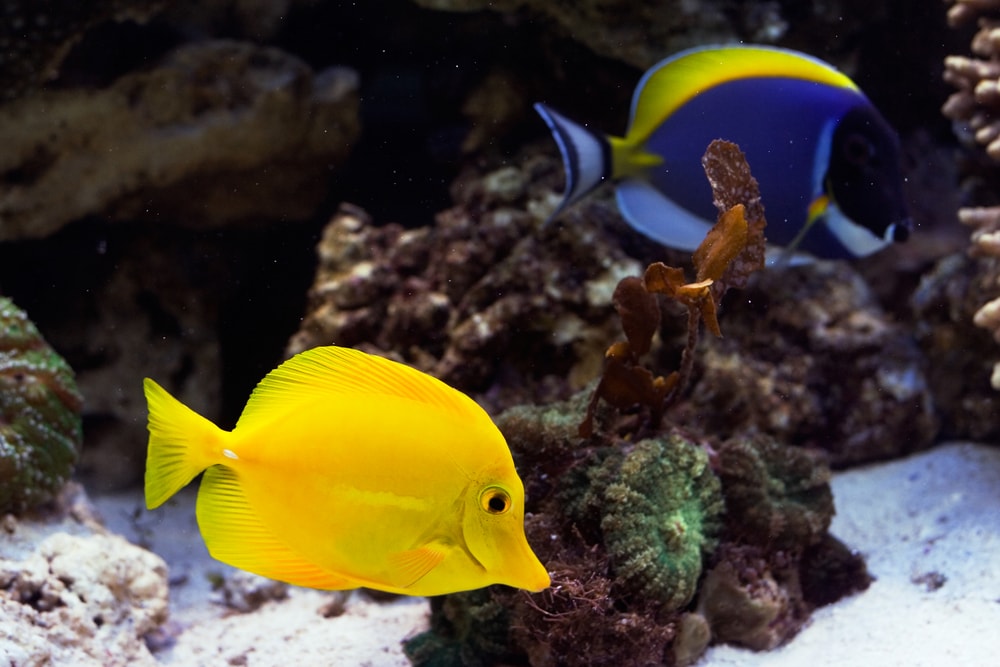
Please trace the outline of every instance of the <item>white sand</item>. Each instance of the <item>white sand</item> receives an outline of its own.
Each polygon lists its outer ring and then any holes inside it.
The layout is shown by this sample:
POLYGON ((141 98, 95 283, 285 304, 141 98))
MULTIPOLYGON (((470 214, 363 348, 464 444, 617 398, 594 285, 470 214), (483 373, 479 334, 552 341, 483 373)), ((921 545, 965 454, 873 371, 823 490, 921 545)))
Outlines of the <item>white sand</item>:
MULTIPOLYGON (((712 648, 698 664, 702 667, 741 665, 770 667, 994 665, 1000 665, 1000 448, 953 443, 908 459, 837 474, 832 482, 837 510, 831 532, 865 555, 871 572, 877 579, 867 591, 816 612, 810 624, 790 644, 765 654, 724 646, 712 648)), ((355 593, 342 615, 325 619, 318 611, 331 599, 329 593, 290 588, 288 599, 268 602, 252 613, 236 613, 220 604, 205 575, 233 571, 209 558, 194 521, 193 494, 189 489, 174 503, 149 514, 140 509, 134 519, 129 517, 142 503, 136 495, 99 498, 95 501, 111 527, 134 541, 146 534, 153 549, 172 565, 172 632, 178 633, 173 647, 156 655, 163 664, 190 666, 227 664, 263 667, 283 665, 382 666, 407 665, 399 642, 427 627, 428 607, 423 599, 402 599, 391 604, 377 604, 355 593)))

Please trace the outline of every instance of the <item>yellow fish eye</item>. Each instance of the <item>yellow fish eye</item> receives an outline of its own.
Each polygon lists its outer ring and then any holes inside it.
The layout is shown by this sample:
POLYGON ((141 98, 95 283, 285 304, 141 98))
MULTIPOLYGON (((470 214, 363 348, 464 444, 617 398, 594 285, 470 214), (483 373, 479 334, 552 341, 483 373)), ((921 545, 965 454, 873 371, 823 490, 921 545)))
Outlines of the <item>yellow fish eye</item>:
POLYGON ((503 488, 492 486, 487 488, 480 494, 480 504, 482 509, 491 514, 497 515, 502 514, 508 511, 512 504, 511 497, 503 488))

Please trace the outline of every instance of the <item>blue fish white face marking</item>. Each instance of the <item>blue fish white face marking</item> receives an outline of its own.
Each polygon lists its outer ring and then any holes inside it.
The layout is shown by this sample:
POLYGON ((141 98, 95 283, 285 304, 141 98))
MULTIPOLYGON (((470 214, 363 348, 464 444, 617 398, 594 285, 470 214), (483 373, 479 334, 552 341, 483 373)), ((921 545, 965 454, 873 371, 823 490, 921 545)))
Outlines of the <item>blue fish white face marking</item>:
POLYGON ((567 184, 563 198, 553 217, 608 178, 616 180, 618 207, 631 226, 651 239, 671 247, 693 251, 716 218, 710 188, 702 172, 700 157, 713 139, 722 138, 740 145, 759 184, 766 209, 768 243, 778 247, 793 246, 786 257, 862 257, 906 238, 911 226, 902 186, 898 139, 890 126, 850 80, 828 64, 801 53, 768 47, 731 46, 689 50, 663 61, 644 75, 634 95, 629 127, 624 137, 611 137, 591 131, 543 105, 535 105, 552 132, 564 160, 567 184))

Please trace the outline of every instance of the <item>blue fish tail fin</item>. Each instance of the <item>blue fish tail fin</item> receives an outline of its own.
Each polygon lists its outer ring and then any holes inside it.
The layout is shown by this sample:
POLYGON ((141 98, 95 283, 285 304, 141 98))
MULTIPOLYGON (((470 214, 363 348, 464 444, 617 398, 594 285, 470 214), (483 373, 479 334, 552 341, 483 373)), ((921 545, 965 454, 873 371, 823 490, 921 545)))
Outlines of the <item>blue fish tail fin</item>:
POLYGON ((611 148, 608 138, 603 135, 592 131, 560 114, 542 103, 535 103, 534 108, 547 124, 559 148, 564 164, 566 183, 562 201, 549 218, 550 220, 591 191, 612 175, 611 148))
POLYGON ((220 443, 227 434, 207 419, 199 415, 176 399, 152 379, 146 378, 143 384, 149 412, 148 430, 149 436, 145 475, 145 495, 147 508, 154 510, 187 484, 198 474, 216 462, 211 452, 221 450, 220 443))

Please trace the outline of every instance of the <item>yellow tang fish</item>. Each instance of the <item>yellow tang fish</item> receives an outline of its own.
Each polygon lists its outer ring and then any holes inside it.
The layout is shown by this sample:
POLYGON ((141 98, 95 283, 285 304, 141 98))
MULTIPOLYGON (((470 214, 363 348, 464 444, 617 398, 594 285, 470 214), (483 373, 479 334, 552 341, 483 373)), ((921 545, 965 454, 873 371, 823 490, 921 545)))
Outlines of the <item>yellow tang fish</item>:
POLYGON ((524 490, 504 438, 483 409, 465 395, 429 375, 389 360, 342 347, 322 347, 300 353, 268 374, 254 390, 235 428, 227 433, 186 407, 150 378, 143 382, 149 409, 149 443, 145 477, 146 507, 155 509, 204 470, 195 511, 203 538, 213 558, 270 578, 319 589, 369 588, 410 595, 436 595, 479 588, 496 583, 537 591, 550 586, 550 577, 529 546, 524 533, 524 490))

